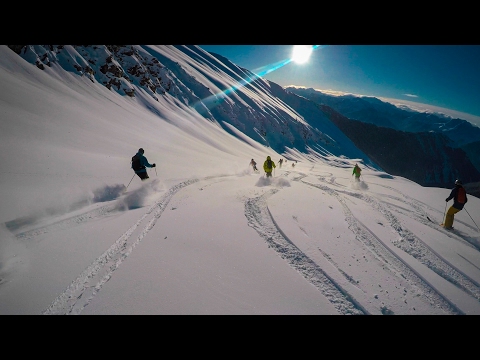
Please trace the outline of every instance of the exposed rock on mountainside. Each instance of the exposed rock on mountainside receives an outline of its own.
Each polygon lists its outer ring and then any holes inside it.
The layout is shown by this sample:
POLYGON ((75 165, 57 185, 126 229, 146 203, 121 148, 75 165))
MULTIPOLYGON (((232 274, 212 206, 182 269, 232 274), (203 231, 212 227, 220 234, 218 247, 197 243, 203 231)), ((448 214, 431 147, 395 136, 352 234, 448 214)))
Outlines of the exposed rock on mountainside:
POLYGON ((432 119, 413 112, 407 112, 374 98, 338 98, 326 97, 315 92, 286 90, 277 84, 266 80, 216 54, 206 52, 195 46, 85 45, 8 45, 11 50, 36 67, 54 76, 65 72, 86 78, 91 86, 103 86, 120 95, 129 97, 159 115, 158 110, 153 109, 151 100, 196 111, 232 135, 245 141, 243 134, 287 157, 291 149, 320 158, 333 156, 361 159, 365 165, 405 177, 424 186, 450 187, 459 176, 465 183, 480 181, 479 164, 480 142, 471 141, 475 135, 462 120, 440 119, 435 123, 439 131, 431 130, 432 119), (358 117, 373 123, 349 120, 358 117))
MULTIPOLYGON (((215 123, 234 136, 238 136, 238 130, 259 143, 271 148, 280 153, 284 153, 288 148, 297 150, 304 153, 319 152, 319 156, 332 154, 364 159, 366 164, 376 167, 355 145, 327 120, 321 111, 311 106, 314 111, 303 116, 294 109, 281 101, 271 93, 273 87, 284 93, 282 88, 259 77, 247 70, 239 67, 219 55, 208 53, 195 46, 163 46, 153 47, 134 45, 9 45, 9 47, 27 61, 46 71, 53 70, 59 67, 69 72, 86 77, 96 84, 100 84, 117 93, 139 99, 148 96, 180 106, 184 105, 195 110, 207 119, 215 123), (212 71, 220 74, 226 80, 220 83, 208 75, 212 71), (344 141, 342 148, 337 142, 341 137, 344 141), (181 62, 186 55, 190 58, 188 62, 181 62), (316 126, 321 122, 325 127, 316 126)), ((301 101, 302 105, 310 102, 297 96, 301 101)))

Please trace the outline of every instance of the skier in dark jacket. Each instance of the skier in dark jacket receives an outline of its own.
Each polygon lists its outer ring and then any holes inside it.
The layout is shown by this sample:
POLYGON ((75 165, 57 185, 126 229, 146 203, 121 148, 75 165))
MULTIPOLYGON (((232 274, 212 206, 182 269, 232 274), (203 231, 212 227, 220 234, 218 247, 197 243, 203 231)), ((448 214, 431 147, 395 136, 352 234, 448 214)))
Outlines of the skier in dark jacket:
POLYGON ((252 165, 254 171, 258 171, 257 166, 256 168, 256 163, 252 157, 250 164, 251 165, 252 165))
POLYGON ((450 194, 445 200, 447 202, 452 199, 455 200, 453 204, 449 209, 446 214, 445 219, 443 226, 448 230, 452 229, 452 227, 454 220, 454 215, 463 209, 464 206, 468 201, 465 189, 464 189, 460 180, 455 180, 455 186, 452 190, 450 194))
POLYGON ((150 164, 147 159, 143 154, 144 154, 144 149, 140 148, 136 154, 132 157, 132 168, 142 181, 148 179, 149 177, 147 173, 146 168, 147 167, 151 168, 156 167, 156 163, 150 164))

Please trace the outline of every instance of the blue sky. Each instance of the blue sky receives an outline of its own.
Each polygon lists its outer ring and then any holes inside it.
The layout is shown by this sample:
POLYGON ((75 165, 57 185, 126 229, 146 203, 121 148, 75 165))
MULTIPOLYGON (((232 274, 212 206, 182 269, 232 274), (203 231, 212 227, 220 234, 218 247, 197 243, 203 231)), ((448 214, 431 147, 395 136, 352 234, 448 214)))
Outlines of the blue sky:
POLYGON ((429 105, 417 107, 418 110, 429 109, 436 111, 442 111, 452 116, 462 118, 480 126, 480 45, 322 45, 314 50, 308 62, 304 64, 290 62, 283 66, 278 66, 283 60, 290 59, 293 45, 198 45, 205 50, 222 55, 236 64, 254 72, 282 86, 293 85, 310 87, 318 89, 373 96, 392 102, 399 100, 404 103, 412 102, 429 105))

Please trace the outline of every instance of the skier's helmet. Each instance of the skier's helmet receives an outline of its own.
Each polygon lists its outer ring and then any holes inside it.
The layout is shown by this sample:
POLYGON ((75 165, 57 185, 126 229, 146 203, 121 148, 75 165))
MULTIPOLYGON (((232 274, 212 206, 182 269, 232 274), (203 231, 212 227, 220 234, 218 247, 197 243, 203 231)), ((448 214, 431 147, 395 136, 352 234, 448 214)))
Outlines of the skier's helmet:
POLYGON ((462 185, 462 184, 461 180, 456 179, 458 180, 455 181, 455 185, 462 185))
POLYGON ((144 149, 142 148, 141 148, 137 151, 142 154, 144 153, 144 149))

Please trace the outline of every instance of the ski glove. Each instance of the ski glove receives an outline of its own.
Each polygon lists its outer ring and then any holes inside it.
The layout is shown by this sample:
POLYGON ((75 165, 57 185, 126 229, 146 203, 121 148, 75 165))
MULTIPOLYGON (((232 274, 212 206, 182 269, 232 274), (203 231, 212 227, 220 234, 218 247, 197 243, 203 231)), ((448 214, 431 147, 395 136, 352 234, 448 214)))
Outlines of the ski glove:
POLYGON ((153 165, 152 163, 152 167, 156 167, 156 166, 155 162, 153 165))
POLYGON ((446 202, 448 202, 448 199, 445 199, 446 202))

